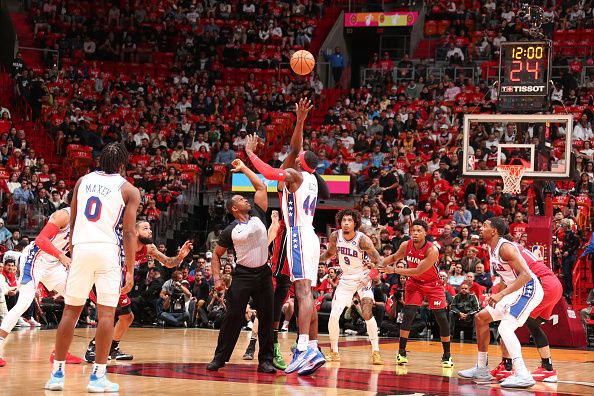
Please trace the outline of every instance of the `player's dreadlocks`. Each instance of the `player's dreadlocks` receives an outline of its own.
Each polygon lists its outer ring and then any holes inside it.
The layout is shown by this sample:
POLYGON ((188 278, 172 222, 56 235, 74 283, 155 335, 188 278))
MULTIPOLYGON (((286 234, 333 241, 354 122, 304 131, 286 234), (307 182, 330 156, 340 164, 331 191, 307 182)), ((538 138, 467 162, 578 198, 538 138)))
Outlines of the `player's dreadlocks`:
POLYGON ((128 152, 126 148, 123 143, 114 142, 106 145, 103 149, 101 153, 100 160, 100 167, 102 171, 108 174, 116 174, 120 172, 122 165, 128 165, 128 152))

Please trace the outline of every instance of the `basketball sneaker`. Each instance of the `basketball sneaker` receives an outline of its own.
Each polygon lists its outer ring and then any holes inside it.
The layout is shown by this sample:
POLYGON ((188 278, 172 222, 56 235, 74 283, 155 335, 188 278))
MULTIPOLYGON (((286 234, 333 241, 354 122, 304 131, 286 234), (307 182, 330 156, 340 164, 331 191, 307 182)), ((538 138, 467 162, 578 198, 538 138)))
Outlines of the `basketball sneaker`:
POLYGON ((312 355, 308 358, 306 363, 299 369, 298 374, 302 376, 307 376, 312 374, 319 368, 326 363, 326 359, 322 352, 317 348, 312 355))
POLYGON ((380 351, 373 351, 372 354, 372 364, 375 365, 383 365, 383 360, 381 356, 380 351))
POLYGON ((407 359, 406 355, 404 355, 398 354, 396 360, 398 365, 402 365, 408 363, 408 359, 407 359))
POLYGON ((453 368, 454 366, 453 360, 452 360, 451 356, 447 358, 443 357, 442 356, 441 364, 442 368, 453 368))
POLYGON ((30 326, 35 327, 40 327, 42 326, 40 322, 37 322, 32 316, 29 320, 29 322, 30 326))
POLYGON ((4 367, 6 364, 6 360, 5 360, 2 358, 0 358, 0 367, 4 367))
POLYGON ((254 359, 255 347, 255 343, 250 342, 243 356, 243 360, 252 360, 254 359))
POLYGON ((331 351, 326 354, 325 357, 327 362, 340 362, 340 354, 331 350, 331 351))
POLYGON ((92 340, 89 344, 85 353, 85 357, 84 358, 86 362, 90 363, 94 363, 95 361, 95 340, 92 340))
POLYGON ((506 370, 505 366, 503 362, 500 362, 498 366, 490 372, 491 376, 495 378, 496 380, 501 381, 506 378, 512 375, 513 374, 513 370, 506 370))
MULTIPOLYGON (((556 383, 558 382, 558 378, 557 373, 555 369, 551 370, 548 370, 542 367, 542 365, 539 365, 539 367, 531 373, 533 379, 537 381, 552 383, 556 383)), ((0 365, 1 367, 1 362, 0 365)))
POLYGON ((530 374, 522 375, 516 373, 504 379, 499 385, 503 388, 528 388, 534 386, 536 382, 530 374))
POLYGON ((62 371, 57 371, 54 373, 52 373, 50 378, 46 383, 44 387, 44 389, 52 391, 62 391, 64 388, 64 372, 62 371))
POLYGON ((90 393, 98 393, 115 392, 119 392, 119 385, 111 382, 107 379, 105 374, 101 377, 97 377, 94 373, 90 375, 89 383, 86 390, 90 393))
POLYGON ((279 343, 275 343, 274 346, 274 351, 273 366, 280 370, 284 370, 287 368, 287 364, 284 360, 281 349, 279 343))
POLYGON ((477 365, 472 368, 464 370, 458 371, 458 374, 460 377, 472 379, 489 381, 493 379, 489 371, 488 367, 479 367, 477 365))
POLYGON ((317 351, 309 347, 305 351, 300 351, 296 349, 293 355, 293 358, 291 362, 285 370, 285 373, 289 374, 296 371, 301 369, 307 362, 308 364, 309 359, 317 354, 317 351))
MULTIPOLYGON (((84 360, 76 356, 72 355, 69 353, 68 353, 65 362, 66 360, 66 364, 81 364, 84 360)), ((50 353, 50 363, 53 363, 55 359, 55 351, 52 351, 51 355, 50 353)))
POLYGON ((116 347, 111 349, 109 356, 110 359, 119 360, 133 360, 133 355, 122 352, 119 348, 119 346, 116 347))

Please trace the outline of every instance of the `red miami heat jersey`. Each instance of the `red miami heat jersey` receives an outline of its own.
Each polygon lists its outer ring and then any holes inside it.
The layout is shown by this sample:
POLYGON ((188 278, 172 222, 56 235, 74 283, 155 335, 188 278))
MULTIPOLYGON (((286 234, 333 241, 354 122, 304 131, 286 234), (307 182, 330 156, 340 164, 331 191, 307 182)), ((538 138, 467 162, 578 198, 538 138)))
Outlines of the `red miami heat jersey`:
POLYGON ((146 245, 143 245, 142 248, 135 253, 135 266, 137 267, 141 264, 145 262, 147 257, 147 250, 148 250, 146 245))
MULTIPOLYGON (((434 246, 433 243, 426 241, 422 248, 417 250, 412 239, 407 242, 406 256, 406 260, 408 264, 408 268, 416 268, 421 262, 421 261, 427 257, 427 252, 430 247, 434 246)), ((422 274, 410 277, 410 279, 420 283, 426 283, 439 282, 437 260, 429 269, 422 274)))
POLYGON ((551 269, 540 259, 530 250, 516 243, 511 243, 516 247, 529 268, 536 276, 540 278, 549 275, 555 276, 551 269))

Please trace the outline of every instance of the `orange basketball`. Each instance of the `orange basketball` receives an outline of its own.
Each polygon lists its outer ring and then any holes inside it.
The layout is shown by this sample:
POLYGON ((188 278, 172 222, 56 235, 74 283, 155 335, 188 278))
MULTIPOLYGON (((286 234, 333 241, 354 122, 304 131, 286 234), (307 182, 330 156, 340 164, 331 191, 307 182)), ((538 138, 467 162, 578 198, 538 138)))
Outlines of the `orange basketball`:
POLYGON ((314 68, 315 64, 315 60, 313 56, 309 51, 304 50, 300 50, 295 52, 292 56, 290 61, 290 65, 292 69, 296 74, 301 75, 306 75, 312 72, 314 68))

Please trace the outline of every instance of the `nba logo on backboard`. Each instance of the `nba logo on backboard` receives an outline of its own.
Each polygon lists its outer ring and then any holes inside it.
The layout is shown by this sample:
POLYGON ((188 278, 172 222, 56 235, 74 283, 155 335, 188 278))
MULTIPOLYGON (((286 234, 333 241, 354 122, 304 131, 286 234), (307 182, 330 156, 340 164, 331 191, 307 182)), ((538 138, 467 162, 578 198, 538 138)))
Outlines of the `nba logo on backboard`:
POLYGON ((532 246, 532 252, 535 257, 539 260, 542 261, 544 261, 544 246, 535 244, 535 245, 532 246))
POLYGON ((511 86, 502 86, 501 88, 501 92, 506 93, 512 93, 513 91, 513 87, 511 86))

